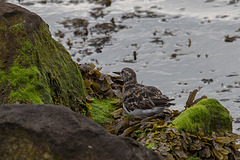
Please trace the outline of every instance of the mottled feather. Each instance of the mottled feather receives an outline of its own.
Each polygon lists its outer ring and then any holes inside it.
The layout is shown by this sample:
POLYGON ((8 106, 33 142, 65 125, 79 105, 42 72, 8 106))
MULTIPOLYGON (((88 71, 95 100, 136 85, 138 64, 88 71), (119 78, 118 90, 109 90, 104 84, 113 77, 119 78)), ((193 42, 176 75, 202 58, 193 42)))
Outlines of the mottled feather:
POLYGON ((123 102, 124 106, 128 113, 129 112, 133 111, 136 109, 140 109, 144 110, 148 109, 152 109, 156 107, 160 107, 163 108, 167 107, 173 103, 168 103, 173 100, 175 99, 169 99, 167 96, 163 95, 161 91, 157 88, 153 86, 147 86, 137 83, 136 73, 130 68, 124 68, 120 74, 122 78, 124 83, 123 90, 123 102))

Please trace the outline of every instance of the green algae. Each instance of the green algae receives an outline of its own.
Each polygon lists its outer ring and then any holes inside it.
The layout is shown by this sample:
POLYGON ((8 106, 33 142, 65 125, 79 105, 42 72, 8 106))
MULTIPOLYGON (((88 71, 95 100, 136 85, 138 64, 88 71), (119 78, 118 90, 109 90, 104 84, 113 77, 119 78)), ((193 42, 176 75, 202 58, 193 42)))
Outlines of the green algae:
POLYGON ((94 98, 94 99, 90 104, 90 106, 93 108, 90 110, 93 120, 99 124, 103 125, 106 121, 108 121, 112 120, 113 117, 111 113, 115 111, 116 110, 116 106, 112 103, 119 99, 111 98, 113 99, 105 99, 99 100, 101 99, 94 98))
POLYGON ((43 103, 40 92, 42 90, 44 90, 44 86, 41 84, 40 80, 40 76, 41 74, 37 68, 38 67, 33 67, 25 69, 21 68, 16 64, 11 68, 10 69, 9 80, 11 83, 14 90, 15 91, 12 90, 10 94, 10 98, 12 102, 28 103, 41 104, 43 103))
POLYGON ((4 71, 0 71, 0 86, 4 81, 5 83, 6 77, 5 76, 5 72, 4 71))
POLYGON ((185 130, 183 131, 188 131, 191 133, 196 134, 199 132, 203 132, 206 134, 211 134, 212 131, 217 132, 223 132, 225 131, 232 132, 232 121, 230 116, 228 110, 221 105, 216 99, 203 99, 192 107, 189 108, 179 115, 173 122, 173 126, 179 130, 180 131, 185 130))
POLYGON ((146 147, 151 150, 153 150, 154 146, 155 148, 159 145, 158 144, 154 142, 149 144, 146 146, 146 147))
POLYGON ((65 105, 75 111, 84 112, 84 108, 80 105, 85 101, 85 86, 82 79, 81 73, 78 68, 76 63, 71 58, 71 57, 64 47, 58 42, 53 39, 50 32, 47 24, 41 20, 41 18, 36 15, 30 15, 31 19, 26 16, 19 18, 17 14, 9 19, 3 17, 0 21, 0 54, 1 58, 0 61, 4 61, 0 67, 0 81, 3 85, 1 87, 4 91, 0 98, 0 104, 7 103, 39 103, 65 105))
POLYGON ((11 25, 10 32, 11 32, 15 34, 21 33, 23 30, 24 29, 22 24, 20 23, 18 23, 16 24, 12 26, 11 25))
POLYGON ((5 26, 0 26, 0 33, 2 31, 6 31, 7 29, 7 27, 5 26))
POLYGON ((30 41, 25 41, 21 43, 21 49, 22 53, 25 53, 31 51, 33 48, 33 46, 30 41))
MULTIPOLYGON (((81 97, 85 97, 85 88, 84 84, 82 80, 81 74, 76 65, 71 59, 70 55, 66 55, 58 53, 60 49, 63 52, 67 52, 65 48, 59 43, 54 40, 43 41, 44 38, 47 37, 51 39, 51 36, 49 32, 47 24, 43 24, 40 28, 41 33, 35 33, 34 36, 35 41, 34 50, 38 56, 33 58, 37 64, 45 67, 41 71, 45 76, 45 80, 47 80, 50 88, 53 101, 60 104, 67 100, 67 106, 71 106, 72 102, 68 97, 76 99, 81 97), (52 53, 54 56, 54 61, 59 63, 52 65, 53 61, 52 60, 52 53), (79 97, 72 97, 76 93, 80 94, 79 97), (41 47, 45 45, 47 47, 41 47), (51 54, 47 54, 49 51, 51 54), (77 92, 81 91, 80 93, 77 92)), ((75 107, 71 109, 77 110, 75 107)))

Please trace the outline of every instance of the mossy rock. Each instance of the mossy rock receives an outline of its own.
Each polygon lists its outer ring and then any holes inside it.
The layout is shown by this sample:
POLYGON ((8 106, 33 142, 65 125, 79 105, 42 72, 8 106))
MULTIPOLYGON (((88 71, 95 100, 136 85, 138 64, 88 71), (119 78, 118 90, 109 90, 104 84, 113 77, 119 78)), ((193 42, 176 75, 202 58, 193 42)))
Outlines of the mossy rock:
POLYGON ((21 7, 8 3, 4 3, 0 2, 0 73, 0 104, 18 103, 51 104, 55 104, 67 106, 76 111, 84 112, 84 109, 80 105, 82 100, 85 100, 85 88, 81 74, 75 62, 72 60, 70 55, 63 46, 52 38, 48 25, 37 15, 21 7))
POLYGON ((206 134, 210 134, 213 132, 223 132, 227 131, 228 132, 232 132, 232 121, 228 110, 223 106, 215 99, 203 99, 196 104, 192 107, 189 108, 180 114, 173 122, 174 127, 176 127, 179 131, 183 130, 195 134, 202 132, 206 134))

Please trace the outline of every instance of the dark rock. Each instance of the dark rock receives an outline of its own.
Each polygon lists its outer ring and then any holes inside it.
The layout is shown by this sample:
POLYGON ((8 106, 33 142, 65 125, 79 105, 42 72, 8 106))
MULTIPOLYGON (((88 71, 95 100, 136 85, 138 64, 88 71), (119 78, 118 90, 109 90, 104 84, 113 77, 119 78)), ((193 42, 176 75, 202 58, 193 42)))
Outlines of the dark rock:
POLYGON ((153 160, 163 159, 161 156, 142 146, 132 139, 124 137, 118 137, 107 132, 99 125, 98 125, 93 121, 65 107, 50 105, 42 105, 21 104, 17 105, 0 105, 0 151, 1 159, 25 159, 49 159, 84 160, 153 160))

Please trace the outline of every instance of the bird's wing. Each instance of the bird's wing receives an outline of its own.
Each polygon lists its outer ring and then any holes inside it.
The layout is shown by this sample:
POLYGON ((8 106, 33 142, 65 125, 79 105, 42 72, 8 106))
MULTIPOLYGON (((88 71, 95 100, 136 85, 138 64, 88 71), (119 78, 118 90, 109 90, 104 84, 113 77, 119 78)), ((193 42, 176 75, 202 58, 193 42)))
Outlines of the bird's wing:
POLYGON ((131 111, 135 109, 151 109, 155 107, 155 105, 152 101, 149 95, 149 90, 141 87, 142 86, 133 85, 135 86, 128 86, 128 89, 124 91, 123 96, 123 102, 127 110, 131 111))
POLYGON ((156 106, 160 106, 164 105, 166 106, 171 103, 168 103, 173 100, 175 99, 169 99, 167 96, 163 95, 161 91, 157 88, 153 86, 145 86, 146 89, 147 87, 149 94, 150 98, 155 105, 156 106))

